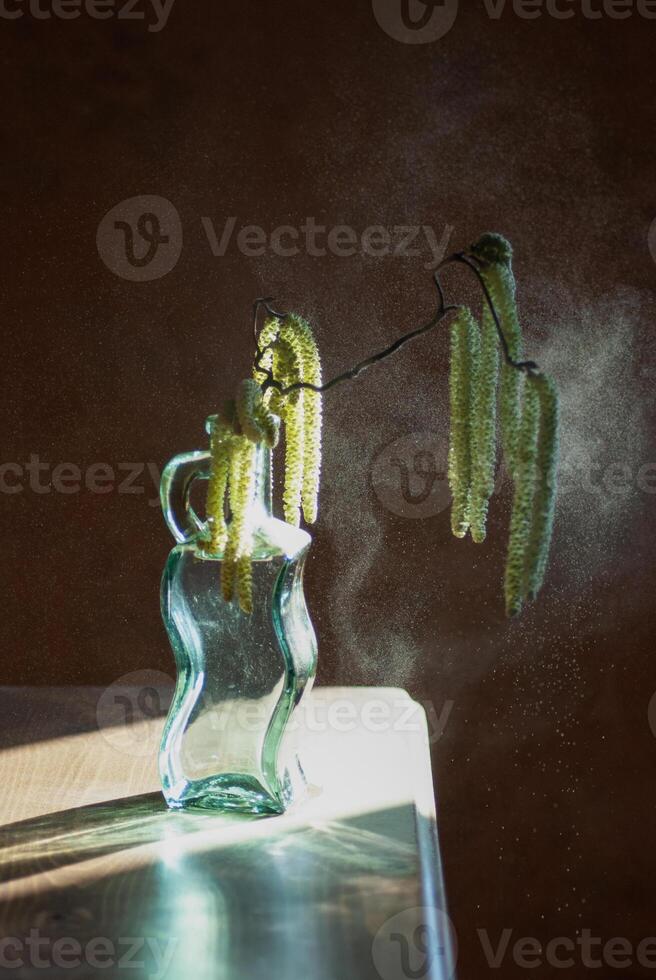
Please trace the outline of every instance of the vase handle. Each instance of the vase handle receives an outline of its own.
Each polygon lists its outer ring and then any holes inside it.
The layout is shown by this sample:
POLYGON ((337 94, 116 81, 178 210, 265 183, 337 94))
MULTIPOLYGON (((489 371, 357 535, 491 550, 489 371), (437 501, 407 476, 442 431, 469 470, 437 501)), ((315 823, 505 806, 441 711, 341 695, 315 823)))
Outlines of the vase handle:
POLYGON ((177 456, 168 463, 162 474, 160 486, 160 498, 163 514, 169 528, 178 543, 187 543, 200 533, 207 531, 207 524, 200 519, 191 505, 190 498, 192 486, 196 479, 209 480, 211 454, 206 451, 195 451, 177 456))

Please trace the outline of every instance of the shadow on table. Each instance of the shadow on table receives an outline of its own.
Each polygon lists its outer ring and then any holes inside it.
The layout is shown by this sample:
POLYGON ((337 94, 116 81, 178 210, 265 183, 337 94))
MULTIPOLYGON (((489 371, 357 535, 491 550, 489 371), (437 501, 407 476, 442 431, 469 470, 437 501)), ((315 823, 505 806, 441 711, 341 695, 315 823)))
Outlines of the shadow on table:
MULTIPOLYGON (((404 843, 405 820, 401 819, 412 808, 398 807, 377 811, 348 820, 326 821, 319 824, 286 826, 281 831, 277 822, 261 815, 219 813, 193 808, 177 811, 169 809, 159 791, 67 809, 4 825, 0 830, 0 881, 5 883, 33 875, 44 874, 104 856, 121 853, 152 844, 159 844, 159 856, 165 858, 176 850, 176 843, 182 837, 212 833, 209 843, 217 849, 235 844, 261 843, 262 838, 274 835, 278 847, 288 834, 304 835, 304 848, 329 853, 332 860, 359 862, 358 849, 370 847, 372 841, 386 840, 387 860, 391 858, 392 843, 396 841, 393 852, 397 861, 415 850, 404 843), (259 834, 252 829, 254 823, 260 823, 259 834)), ((432 836, 428 832, 426 838, 429 847, 432 836)), ((200 842, 201 849, 206 842, 204 837, 200 842)))
MULTIPOLYGON (((65 810, 6 825, 0 828, 0 882, 7 882, 35 874, 47 873, 66 866, 157 842, 184 834, 197 833, 217 821, 215 814, 198 811, 171 813, 160 792, 154 792, 65 810)), ((246 815, 221 815, 223 825, 238 821, 242 823, 260 819, 246 815)))
POLYGON ((134 722, 164 720, 172 697, 173 685, 154 685, 140 687, 115 685, 115 689, 89 686, 71 687, 44 686, 40 687, 0 687, 0 750, 10 749, 15 747, 93 731, 116 728, 129 728, 134 722))

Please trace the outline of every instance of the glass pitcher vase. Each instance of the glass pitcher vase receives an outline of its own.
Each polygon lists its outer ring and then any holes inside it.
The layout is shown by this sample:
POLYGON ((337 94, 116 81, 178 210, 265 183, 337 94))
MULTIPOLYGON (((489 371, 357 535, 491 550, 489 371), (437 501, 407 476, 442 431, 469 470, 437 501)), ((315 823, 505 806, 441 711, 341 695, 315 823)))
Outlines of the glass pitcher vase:
MULTIPOLYGON (((171 808, 190 806, 265 814, 282 813, 308 790, 292 716, 314 682, 317 658, 316 640, 303 593, 303 568, 311 542, 309 533, 272 517, 270 451, 258 446, 256 453, 256 491, 248 518, 254 531, 253 576, 253 612, 245 615, 236 602, 225 602, 220 588, 222 553, 210 553, 208 525, 193 509, 190 496, 197 481, 210 479, 210 452, 197 451, 177 456, 166 466, 161 479, 161 503, 166 522, 177 542, 168 558, 162 579, 161 600, 162 614, 176 660, 177 682, 160 744, 159 767, 164 797, 171 808)), ((206 422, 211 435, 215 417, 206 422)))

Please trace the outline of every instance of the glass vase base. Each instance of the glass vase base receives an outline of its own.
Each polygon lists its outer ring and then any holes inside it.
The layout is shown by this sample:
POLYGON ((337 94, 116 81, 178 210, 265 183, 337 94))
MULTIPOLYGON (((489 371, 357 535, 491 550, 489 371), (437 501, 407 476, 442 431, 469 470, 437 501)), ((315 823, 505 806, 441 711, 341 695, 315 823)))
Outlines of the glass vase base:
POLYGON ((268 793, 254 777, 244 774, 227 774, 194 781, 170 795, 164 792, 166 803, 172 809, 183 809, 189 808, 250 814, 273 815, 282 814, 287 808, 286 804, 277 800, 268 793))

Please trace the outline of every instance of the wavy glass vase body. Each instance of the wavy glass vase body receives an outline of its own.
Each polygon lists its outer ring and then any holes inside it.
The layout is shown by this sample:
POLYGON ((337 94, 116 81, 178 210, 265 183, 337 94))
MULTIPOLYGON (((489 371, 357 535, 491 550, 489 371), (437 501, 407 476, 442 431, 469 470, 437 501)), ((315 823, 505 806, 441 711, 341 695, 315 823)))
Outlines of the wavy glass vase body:
POLYGON ((236 601, 226 603, 221 595, 221 555, 206 552, 207 527, 194 512, 189 499, 194 482, 209 478, 210 454, 198 451, 174 458, 162 475, 161 496, 166 522, 178 542, 169 555, 162 581, 162 614, 177 663, 177 685, 164 729, 160 753, 160 772, 164 796, 170 807, 198 806, 224 810, 280 814, 306 792, 306 782, 291 721, 294 711, 312 685, 316 670, 316 641, 303 594, 303 567, 311 541, 309 534, 272 517, 271 511, 270 452, 257 449, 257 493, 249 516, 254 532, 253 613, 243 614, 236 601))

